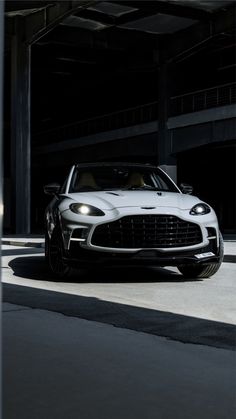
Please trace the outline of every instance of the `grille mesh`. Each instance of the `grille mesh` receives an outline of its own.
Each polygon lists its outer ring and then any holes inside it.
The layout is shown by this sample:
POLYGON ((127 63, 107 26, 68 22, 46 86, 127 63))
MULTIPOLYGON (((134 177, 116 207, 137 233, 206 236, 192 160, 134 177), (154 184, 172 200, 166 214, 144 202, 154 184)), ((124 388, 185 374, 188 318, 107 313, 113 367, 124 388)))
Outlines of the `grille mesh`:
POLYGON ((113 222, 107 223, 96 227, 92 237, 92 244, 103 247, 124 248, 169 248, 194 245, 202 242, 201 228, 196 224, 187 222, 175 216, 167 215, 149 215, 143 215, 127 216, 113 222))

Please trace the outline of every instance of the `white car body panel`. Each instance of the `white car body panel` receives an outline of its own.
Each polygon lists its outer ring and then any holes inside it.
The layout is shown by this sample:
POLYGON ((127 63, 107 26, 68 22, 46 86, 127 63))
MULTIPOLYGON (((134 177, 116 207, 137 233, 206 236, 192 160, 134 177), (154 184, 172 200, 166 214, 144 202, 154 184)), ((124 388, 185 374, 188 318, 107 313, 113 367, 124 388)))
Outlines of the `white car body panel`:
MULTIPOLYGON (((103 191, 84 193, 72 193, 67 195, 69 199, 82 203, 95 206, 103 210, 111 210, 117 208, 136 208, 145 207, 145 206, 158 208, 162 207, 166 207, 182 209, 190 209, 197 203, 201 202, 197 197, 183 194, 181 193, 149 191, 147 190, 143 191, 129 190, 125 191, 117 189, 119 190, 103 191)), ((63 206, 64 209, 64 204, 67 205, 64 201, 63 206)))
MULTIPOLYGON (((132 255, 137 254, 142 251, 157 251, 159 254, 172 257, 177 252, 183 254, 183 257, 192 251, 194 260, 196 250, 196 259, 205 259, 200 254, 204 254, 202 248, 208 248, 215 240, 216 248, 219 249, 219 239, 220 235, 217 217, 213 209, 207 204, 210 211, 203 215, 194 215, 190 213, 191 209, 196 205, 201 203, 206 204, 197 197, 182 193, 176 185, 168 178, 170 182, 174 185, 174 191, 150 190, 138 188, 129 190, 129 189, 114 188, 110 189, 92 191, 70 192, 73 178, 75 171, 75 166, 73 166, 68 177, 67 183, 63 192, 55 196, 47 208, 45 218, 48 237, 50 239, 56 225, 59 223, 63 241, 64 250, 69 254, 72 243, 77 243, 78 249, 90 251, 97 254, 118 255, 132 255), (94 233, 97 227, 112 223, 125 217, 145 216, 158 215, 177 217, 182 222, 192 223, 199 227, 201 232, 201 241, 192 245, 188 244, 186 245, 181 242, 181 246, 175 245, 167 247, 154 247, 152 246, 148 247, 146 242, 144 247, 119 247, 95 245, 92 241, 94 233), (85 215, 71 211, 70 205, 76 203, 91 206, 96 208, 103 212, 103 215, 85 215), (75 230, 81 231, 83 236, 79 237, 72 236, 75 230), (209 237, 209 229, 216 233, 209 237)), ((206 250, 206 254, 215 256, 218 255, 206 250)))

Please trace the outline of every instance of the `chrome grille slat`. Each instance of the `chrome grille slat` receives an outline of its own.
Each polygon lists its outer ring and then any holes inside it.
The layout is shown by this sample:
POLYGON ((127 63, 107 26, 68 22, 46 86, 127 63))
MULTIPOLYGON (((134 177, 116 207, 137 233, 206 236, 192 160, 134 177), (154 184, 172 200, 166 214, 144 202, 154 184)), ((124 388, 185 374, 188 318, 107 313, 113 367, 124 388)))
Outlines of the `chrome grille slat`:
POLYGON ((152 247, 165 248, 189 246, 201 243, 202 239, 201 229, 197 224, 191 223, 174 216, 158 215, 146 215, 126 216, 110 223, 100 225, 96 227, 92 237, 92 244, 103 247, 124 248, 148 248, 152 247))

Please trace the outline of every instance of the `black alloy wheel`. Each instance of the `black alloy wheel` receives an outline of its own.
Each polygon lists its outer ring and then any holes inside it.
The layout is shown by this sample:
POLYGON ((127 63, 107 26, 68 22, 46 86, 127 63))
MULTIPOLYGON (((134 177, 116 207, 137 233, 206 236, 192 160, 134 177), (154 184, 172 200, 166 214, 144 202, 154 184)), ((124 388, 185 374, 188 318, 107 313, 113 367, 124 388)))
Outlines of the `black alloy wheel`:
POLYGON ((46 233, 45 240, 45 256, 49 266, 50 270, 56 277, 61 278, 68 276, 70 273, 70 268, 63 260, 63 253, 64 255, 63 246, 63 241, 61 233, 59 226, 56 226, 53 231, 51 238, 51 240, 46 233))

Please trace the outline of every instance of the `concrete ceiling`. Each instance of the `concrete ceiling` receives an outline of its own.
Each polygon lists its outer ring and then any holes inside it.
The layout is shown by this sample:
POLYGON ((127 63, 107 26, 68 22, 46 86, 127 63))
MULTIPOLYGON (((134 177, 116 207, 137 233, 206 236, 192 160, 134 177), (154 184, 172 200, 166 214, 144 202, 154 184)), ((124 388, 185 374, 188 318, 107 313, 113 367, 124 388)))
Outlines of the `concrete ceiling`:
POLYGON ((85 29, 93 31, 99 31, 115 26, 126 29, 157 34, 164 34, 175 33, 192 25, 199 21, 211 19, 213 14, 221 10, 225 10, 231 5, 236 4, 236 0, 158 0, 117 1, 85 1, 81 2, 77 1, 66 1, 62 2, 58 1, 20 1, 10 0, 5 3, 6 14, 8 18, 12 18, 16 16, 25 16, 36 13, 44 8, 49 14, 60 5, 65 4, 71 4, 71 9, 73 16, 66 15, 62 25, 85 29), (76 13, 76 7, 80 8, 76 13))
POLYGON ((206 11, 215 11, 228 6, 234 2, 235 1, 229 0, 160 0, 160 1, 171 4, 175 5, 192 7, 192 8, 205 10, 206 11))
POLYGON ((156 83, 156 74, 161 55, 159 51, 164 51, 168 62, 181 63, 199 53, 205 53, 204 63, 209 58, 208 68, 215 61, 216 68, 223 67, 218 57, 223 57, 223 66, 234 66, 233 53, 235 42, 235 0, 169 0, 83 1, 79 0, 67 1, 8 1, 6 3, 6 37, 9 41, 9 53, 11 48, 11 40, 15 29, 14 24, 17 19, 25 28, 24 35, 28 43, 32 45, 32 74, 33 96, 36 119, 49 120, 63 109, 63 118, 68 108, 68 119, 74 117, 74 112, 86 117, 100 110, 101 97, 106 93, 104 113, 109 109, 109 92, 115 92, 117 109, 137 103, 152 101, 155 97, 156 83), (79 97, 80 109, 73 109, 71 97, 79 97), (129 101, 125 106, 123 96, 127 97, 127 87, 129 91, 129 101), (69 102, 65 109, 64 102, 66 97, 69 102), (208 53, 214 51, 214 59, 208 53))

